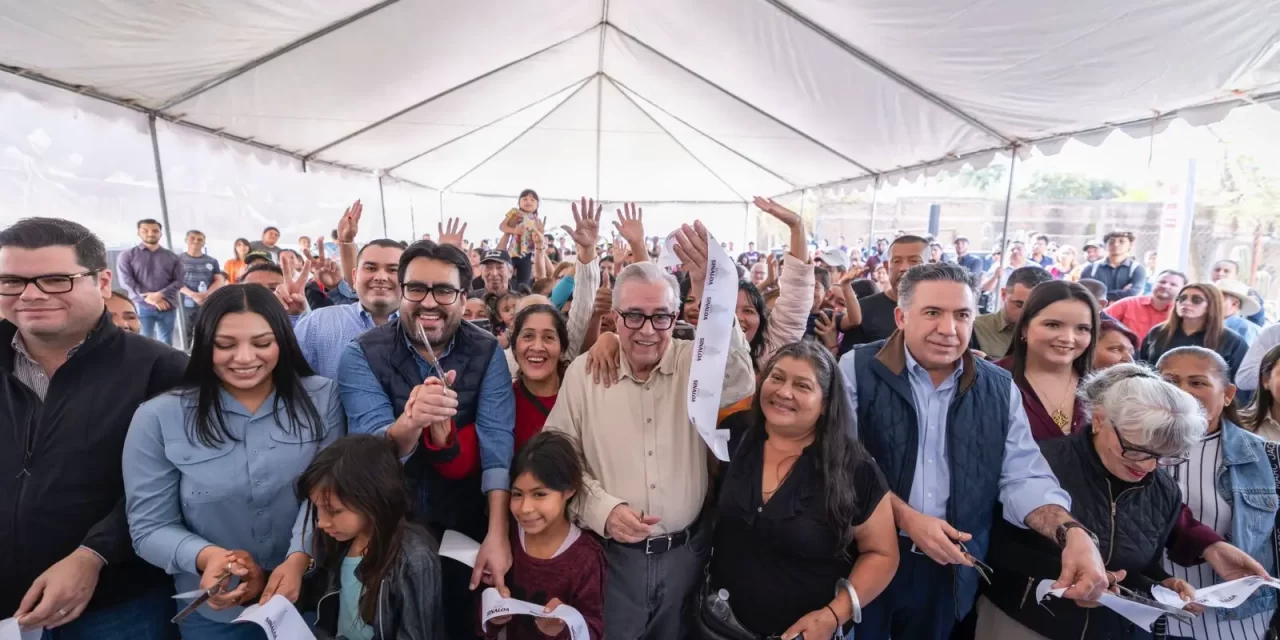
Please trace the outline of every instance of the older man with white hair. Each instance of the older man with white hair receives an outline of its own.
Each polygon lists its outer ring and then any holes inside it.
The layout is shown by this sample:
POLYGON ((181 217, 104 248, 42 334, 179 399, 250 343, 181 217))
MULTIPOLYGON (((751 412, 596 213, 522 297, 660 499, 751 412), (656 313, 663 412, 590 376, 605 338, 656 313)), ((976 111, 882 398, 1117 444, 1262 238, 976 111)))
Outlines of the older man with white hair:
MULTIPOLYGON (((579 357, 566 372, 556 405, 547 419, 545 428, 565 432, 579 441, 588 470, 586 489, 574 502, 575 513, 587 527, 606 538, 608 569, 605 597, 606 638, 625 640, 665 640, 684 637, 684 606, 698 582, 708 555, 710 530, 699 518, 708 487, 708 449, 690 422, 687 393, 694 354, 693 342, 672 339, 679 308, 679 288, 676 279, 652 262, 629 265, 618 275, 613 292, 614 313, 622 357, 617 385, 594 384, 587 370, 587 356, 579 357)), ((747 341, 733 320, 720 402, 723 408, 753 393, 754 375, 747 341)), ((700 222, 678 231, 675 251, 691 275, 693 298, 699 299, 707 266, 707 232, 700 222)))

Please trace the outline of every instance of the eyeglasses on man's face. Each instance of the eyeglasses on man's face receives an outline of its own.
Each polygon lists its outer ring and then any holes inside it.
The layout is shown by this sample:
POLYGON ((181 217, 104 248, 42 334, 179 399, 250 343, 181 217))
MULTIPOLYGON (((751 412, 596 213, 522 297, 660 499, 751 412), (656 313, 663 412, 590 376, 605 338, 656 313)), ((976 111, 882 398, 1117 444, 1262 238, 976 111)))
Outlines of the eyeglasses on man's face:
POLYGON ((455 303, 461 293, 460 289, 447 284, 429 285, 418 282, 407 282, 402 285, 402 297, 412 302, 423 302, 428 295, 432 296, 436 303, 440 305, 449 305, 455 303))
POLYGON ((673 313, 664 313, 646 314, 639 312, 619 312, 623 325, 630 330, 640 330, 646 322, 650 322, 654 330, 659 331, 665 331, 671 329, 675 322, 677 315, 673 313))
POLYGON ((49 274, 32 277, 25 277, 8 275, 0 277, 0 296, 20 296, 30 284, 34 284, 43 293, 52 295, 68 293, 73 289, 77 280, 86 277, 96 275, 98 271, 93 270, 74 274, 49 274))

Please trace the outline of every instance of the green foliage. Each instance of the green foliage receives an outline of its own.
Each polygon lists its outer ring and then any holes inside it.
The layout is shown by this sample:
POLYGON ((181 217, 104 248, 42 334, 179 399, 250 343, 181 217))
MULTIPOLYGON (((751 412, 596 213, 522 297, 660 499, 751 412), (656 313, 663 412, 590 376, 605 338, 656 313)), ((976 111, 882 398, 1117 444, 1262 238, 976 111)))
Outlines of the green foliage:
POLYGON ((1031 182, 1019 193, 1019 198, 1046 201, 1082 200, 1111 200, 1125 196, 1126 190, 1124 186, 1109 180, 1099 179, 1076 173, 1052 172, 1037 172, 1033 177, 1031 182))

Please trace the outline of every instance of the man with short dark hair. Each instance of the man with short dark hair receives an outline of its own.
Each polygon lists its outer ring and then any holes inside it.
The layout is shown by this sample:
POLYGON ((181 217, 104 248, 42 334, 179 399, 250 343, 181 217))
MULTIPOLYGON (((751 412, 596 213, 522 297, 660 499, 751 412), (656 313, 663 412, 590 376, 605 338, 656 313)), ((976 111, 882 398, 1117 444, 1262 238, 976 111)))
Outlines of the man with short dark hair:
POLYGON ((186 251, 179 256, 184 272, 183 285, 181 289, 183 318, 187 348, 192 345, 195 323, 200 307, 211 292, 225 284, 225 279, 218 261, 205 253, 205 234, 198 230, 190 230, 186 235, 186 251))
POLYGON ((924 238, 912 235, 900 235, 887 248, 890 289, 857 300, 861 313, 861 321, 857 324, 847 315, 843 316, 839 327, 843 334, 838 351, 842 354, 847 352, 855 345, 885 339, 896 330, 894 311, 897 305, 897 286, 903 274, 914 266, 925 263, 929 242, 924 238))
POLYGON ((954 241, 954 246, 957 256, 956 263, 975 274, 980 274, 984 271, 983 260, 979 257, 969 253, 969 241, 967 237, 963 236, 957 236, 954 241))
POLYGON ((185 275, 181 259, 173 252, 160 246, 162 227, 155 219, 142 219, 137 224, 137 233, 141 241, 138 245, 124 251, 117 260, 117 270, 121 285, 130 295, 138 309, 143 334, 166 344, 172 344, 179 302, 179 291, 183 284, 185 275))
POLYGON ((1006 356, 1012 343, 1014 329, 1021 318, 1023 308, 1033 289, 1038 285, 1053 280, 1049 272, 1037 264, 1032 263, 1014 270, 1010 274, 1003 292, 1003 306, 998 312, 982 315, 973 321, 973 335, 971 339, 971 347, 984 353, 993 360, 1006 356))
POLYGON ((1109 585, 1096 537, 1070 516, 1071 497, 1063 490, 1034 441, 1018 387, 1005 370, 972 356, 969 341, 977 297, 973 274, 955 264, 938 263, 913 267, 899 280, 896 319, 898 329, 888 340, 858 346, 839 360, 846 391, 857 419, 858 437, 879 465, 892 491, 890 499, 899 536, 899 566, 888 588, 865 607, 856 637, 868 640, 907 639, 944 640, 974 604, 980 574, 971 567, 988 552, 993 520, 1000 515, 1013 525, 1035 531, 1062 548, 1059 575, 1053 586, 1065 588, 1064 598, 1095 602, 1109 585))
POLYGON ((1031 261, 1036 263, 1047 269, 1047 268, 1055 263, 1054 258, 1047 254, 1049 239, 1047 235, 1040 234, 1035 236, 1032 248, 1031 261))
POLYGON ((264 252, 271 256, 272 260, 278 262, 280 251, 283 249, 276 244, 281 236, 279 229, 273 226, 269 226, 263 229, 261 240, 251 242, 251 250, 264 252))
POLYGON ((124 439, 138 404, 179 384, 186 366, 186 355, 172 348, 115 327, 104 300, 112 294, 105 245, 81 224, 54 218, 27 218, 0 232, 0 311, 7 320, 0 323, 0 454, 0 612, 27 628, 47 628, 45 638, 167 640, 173 631, 168 621, 173 616, 172 583, 162 571, 139 559, 133 551, 126 516, 121 460, 124 439))
POLYGON ((337 377, 351 432, 384 435, 396 443, 415 494, 414 516, 439 536, 448 528, 483 542, 473 571, 460 572, 456 563, 444 563, 444 622, 450 638, 474 635, 474 608, 465 586, 477 587, 484 573, 501 588, 512 561, 508 535, 510 463, 513 455, 515 407, 511 373, 497 339, 485 331, 461 320, 472 269, 465 253, 455 245, 419 241, 401 253, 397 273, 401 294, 397 318, 362 334, 343 349, 337 377), (441 453, 466 430, 474 430, 480 449, 481 473, 454 480, 443 476, 435 466, 441 453), (488 496, 488 515, 480 492, 488 496))
POLYGON ((760 254, 756 249, 754 242, 749 242, 747 251, 743 252, 738 258, 738 263, 748 269, 752 268, 753 265, 760 261, 760 254))
POLYGON ((1186 275, 1178 271, 1166 270, 1159 273, 1152 290, 1152 294, 1148 296, 1131 296, 1112 303, 1107 308, 1108 313, 1135 333, 1141 342, 1152 328, 1168 319, 1170 309, 1178 293, 1188 282, 1186 275))
POLYGON ((1092 262, 1083 269, 1080 277, 1099 280, 1107 286, 1109 300, 1116 301, 1143 294, 1147 275, 1145 267, 1131 255, 1135 236, 1131 231, 1111 231, 1104 236, 1103 241, 1107 247, 1108 255, 1106 259, 1092 262))

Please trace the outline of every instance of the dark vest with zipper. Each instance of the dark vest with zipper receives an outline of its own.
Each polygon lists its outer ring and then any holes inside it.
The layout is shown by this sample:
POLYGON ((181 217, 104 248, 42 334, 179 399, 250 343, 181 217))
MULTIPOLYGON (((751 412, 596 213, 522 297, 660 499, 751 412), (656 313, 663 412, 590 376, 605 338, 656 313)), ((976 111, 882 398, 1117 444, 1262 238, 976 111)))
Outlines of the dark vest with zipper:
MULTIPOLYGON (((414 520, 436 528, 454 529, 475 537, 482 537, 485 530, 484 502, 479 475, 459 480, 442 478, 425 458, 420 446, 404 467, 412 493, 416 498, 414 520)), ((357 340, 375 376, 392 403, 396 417, 400 416, 414 387, 424 381, 417 358, 401 328, 400 321, 387 323, 364 333, 357 340)), ((457 372, 451 389, 457 393, 458 407, 454 422, 456 427, 474 424, 484 377, 499 342, 492 335, 466 321, 459 325, 447 354, 437 354, 442 369, 457 372)))
MULTIPOLYGON (((1041 452, 1071 499, 1073 516, 1099 538, 1099 549, 1109 571, 1127 570, 1125 585, 1148 597, 1152 580, 1141 577, 1142 569, 1159 562, 1182 507, 1180 488, 1168 474, 1159 469, 1125 489, 1118 488, 1113 510, 1111 477, 1093 447, 1090 433, 1087 429, 1070 436, 1041 442, 1041 452)), ((1035 602, 1034 588, 1043 578, 1056 579, 1061 569, 1061 549, 1044 537, 1001 521, 996 524, 990 561, 994 570, 993 583, 984 594, 1000 609, 1031 630, 1052 640, 1074 640, 1082 637, 1112 640, 1125 640, 1152 637, 1126 619, 1105 608, 1085 609, 1069 601, 1050 599, 1041 606, 1035 602)))
MULTIPOLYGON (((946 455, 951 475, 946 520, 958 530, 974 536, 965 546, 976 558, 983 559, 988 551, 993 517, 999 496, 999 483, 1009 419, 1011 380, 1008 372, 983 360, 972 358, 966 350, 963 360, 964 368, 946 415, 946 455)), ((905 345, 901 332, 896 332, 889 339, 854 347, 859 437, 880 466, 892 491, 905 501, 910 496, 920 442, 918 416, 905 362, 905 345)), ((979 579, 977 572, 969 567, 955 567, 953 582, 957 620, 965 617, 975 600, 979 579)))

